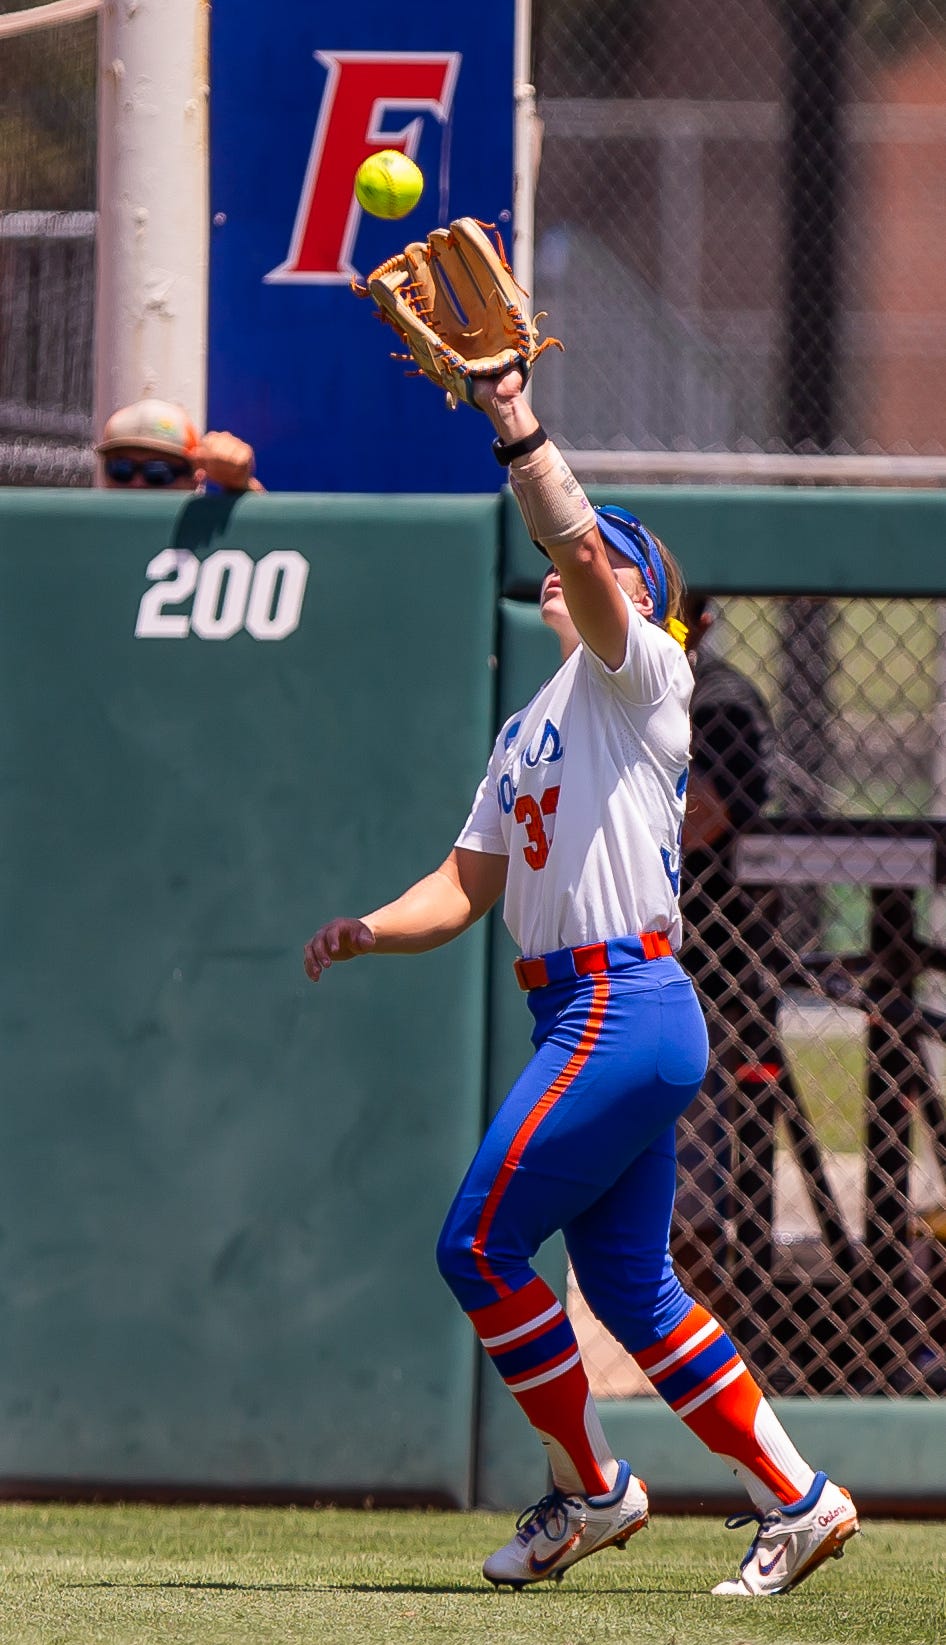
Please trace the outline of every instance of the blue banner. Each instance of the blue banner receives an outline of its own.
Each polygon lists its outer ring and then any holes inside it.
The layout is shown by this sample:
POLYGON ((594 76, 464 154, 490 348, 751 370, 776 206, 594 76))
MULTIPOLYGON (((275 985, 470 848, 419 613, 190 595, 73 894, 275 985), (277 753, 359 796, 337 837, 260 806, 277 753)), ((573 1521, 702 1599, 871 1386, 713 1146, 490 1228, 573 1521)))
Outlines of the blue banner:
POLYGON ((374 302, 354 296, 349 282, 437 225, 466 214, 498 225, 509 250, 512 239, 515 0, 452 16, 441 0, 419 0, 398 9, 363 0, 343 20, 338 5, 317 0, 229 0, 211 11, 211 229, 208 372, 208 427, 230 429, 255 445, 259 477, 269 489, 332 491, 486 491, 502 484, 485 419, 465 406, 452 413, 434 385, 406 376, 407 366, 389 358, 399 339, 376 320, 374 302), (426 179, 419 205, 399 221, 382 221, 364 214, 353 197, 353 175, 364 157, 383 148, 398 148, 416 160, 426 179))

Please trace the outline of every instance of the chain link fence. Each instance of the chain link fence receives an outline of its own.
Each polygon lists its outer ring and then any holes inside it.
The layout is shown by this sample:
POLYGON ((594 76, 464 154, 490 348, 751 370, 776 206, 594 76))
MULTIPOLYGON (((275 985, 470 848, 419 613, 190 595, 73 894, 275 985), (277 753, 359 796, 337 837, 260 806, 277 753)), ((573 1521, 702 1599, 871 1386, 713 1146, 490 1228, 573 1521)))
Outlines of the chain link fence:
POLYGON ((946 341, 946 280, 941 182, 946 168, 946 4, 936 0, 741 0, 738 5, 676 0, 534 0, 534 73, 542 136, 536 200, 535 295, 569 348, 564 356, 546 359, 536 379, 536 406, 550 432, 573 449, 944 454, 946 426, 941 388, 946 341))
MULTIPOLYGON (((711 1024, 712 1073, 682 1125, 674 1256, 689 1285, 727 1322, 771 1393, 925 1396, 946 1392, 946 1116, 942 1096, 942 838, 929 818, 944 817, 942 613, 935 601, 723 600, 698 654, 685 897, 687 957, 711 1024)), ((943 482, 946 424, 941 386, 946 338, 946 222, 946 5, 940 0, 744 0, 737 6, 665 0, 534 0, 533 72, 541 134, 535 221, 535 299, 567 346, 535 375, 535 409, 587 483, 635 478, 798 478, 836 480, 841 465, 860 482, 943 482)), ((633 1365, 571 1299, 598 1396, 650 1392, 633 1365)))
MULTIPOLYGON (((554 436, 575 450, 946 455, 946 430, 940 385, 946 348, 946 264, 940 182, 946 163, 946 0, 743 0, 736 6, 670 0, 533 0, 533 58, 542 139, 536 198, 535 294, 569 345, 564 357, 546 357, 536 383, 537 407, 554 436)), ((0 61, 0 212, 95 211, 95 20, 5 36, 0 61)), ((90 358, 84 321, 91 275, 80 257, 65 271, 53 236, 26 327, 34 350, 90 358)), ((48 430, 32 426, 46 408, 39 385, 21 396, 0 380, 5 437, 60 441, 55 420, 64 411, 91 419, 90 404, 52 404, 48 430)), ((0 342, 21 331, 22 297, 12 306, 7 292, 22 281, 8 238, 0 247, 7 274, 0 293, 0 342)), ((0 17, 31 9, 25 0, 0 0, 0 17)), ((31 253, 34 266, 47 256, 39 237, 31 253)))
MULTIPOLYGON (((92 480, 92 441, 96 134, 96 19, 85 18, 59 26, 0 35, 0 483, 25 485, 88 485, 92 480)), ((21 0, 0 0, 0 19, 31 9, 21 0)))
MULTIPOLYGON (((725 1320, 770 1394, 935 1396, 946 1391, 946 1111, 942 1091, 946 1021, 942 983, 946 824, 929 821, 945 813, 941 695, 942 605, 933 601, 736 599, 707 603, 694 596, 690 625, 698 644, 683 901, 687 931, 684 955, 710 1020, 711 1074, 678 1131, 679 1185, 672 1249, 684 1283, 725 1320)), ((572 1298, 597 1395, 649 1392, 630 1360, 572 1298)))

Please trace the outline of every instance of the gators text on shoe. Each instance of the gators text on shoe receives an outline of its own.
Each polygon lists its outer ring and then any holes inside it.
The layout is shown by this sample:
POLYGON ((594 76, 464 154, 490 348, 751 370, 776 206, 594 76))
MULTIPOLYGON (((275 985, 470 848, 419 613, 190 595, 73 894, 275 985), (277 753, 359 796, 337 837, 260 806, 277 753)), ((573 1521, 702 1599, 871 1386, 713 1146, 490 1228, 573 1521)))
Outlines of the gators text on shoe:
POLYGON ((613 1491, 599 1496, 567 1495, 556 1489, 520 1516, 515 1537, 485 1561, 482 1574, 496 1587, 504 1584, 520 1591, 526 1584, 544 1580, 561 1580, 565 1570, 579 1560, 608 1546, 623 1548, 630 1536, 648 1524, 647 1487, 632 1474, 629 1464, 621 1460, 613 1491))
POLYGON ((743 1560, 738 1578, 719 1583, 711 1591, 716 1595, 752 1597, 788 1592, 804 1580, 828 1558, 842 1556, 844 1543, 860 1530, 856 1510, 848 1492, 832 1483, 823 1472, 818 1472, 807 1494, 796 1503, 773 1510, 763 1516, 752 1514, 737 1515, 726 1521, 732 1529, 758 1520, 758 1530, 743 1560))

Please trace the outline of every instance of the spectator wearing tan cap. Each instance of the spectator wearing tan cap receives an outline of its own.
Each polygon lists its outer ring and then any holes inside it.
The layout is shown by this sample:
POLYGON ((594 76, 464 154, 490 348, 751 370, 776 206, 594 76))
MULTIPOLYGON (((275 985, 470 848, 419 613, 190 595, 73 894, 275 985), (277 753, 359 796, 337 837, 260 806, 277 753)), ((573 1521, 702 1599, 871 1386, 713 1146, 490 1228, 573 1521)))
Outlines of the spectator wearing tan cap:
POLYGON ((96 450, 102 459, 103 485, 109 489, 167 489, 196 491, 211 483, 230 493, 265 490, 253 476, 254 454, 252 447, 227 431, 209 431, 201 437, 184 408, 175 403, 146 397, 111 414, 96 450))

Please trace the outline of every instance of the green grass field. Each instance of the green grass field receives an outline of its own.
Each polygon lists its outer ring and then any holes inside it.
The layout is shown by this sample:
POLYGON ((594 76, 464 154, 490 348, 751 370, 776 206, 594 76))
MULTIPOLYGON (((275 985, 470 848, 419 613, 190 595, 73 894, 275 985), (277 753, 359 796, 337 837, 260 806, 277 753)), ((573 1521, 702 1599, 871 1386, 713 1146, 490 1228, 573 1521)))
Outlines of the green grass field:
POLYGON ((790 1645, 932 1645, 946 1638, 946 1536, 943 1525, 868 1520, 842 1561, 831 1561, 794 1594, 762 1601, 715 1600, 707 1591, 714 1581, 734 1570, 749 1538, 744 1531, 726 1531, 720 1520, 660 1517, 622 1553, 608 1551, 574 1568, 559 1587, 544 1585, 518 1595, 490 1590, 478 1574, 483 1555, 510 1535, 511 1517, 481 1514, 273 1509, 2 1505, 0 1511, 2 1574, 0 1640, 15 1645, 236 1645, 251 1641, 287 1645, 402 1645, 421 1640, 447 1645, 790 1645))
POLYGON ((840 1152, 857 1151, 862 1145, 865 1109, 866 1053, 862 1038, 854 1035, 822 1034, 815 1033, 807 1040, 786 1036, 786 1051, 808 1114, 823 1147, 840 1152))
MULTIPOLYGON (((837 711, 894 718, 899 715, 930 713, 934 706, 936 684, 937 612, 934 600, 893 601, 853 597, 839 600, 832 607, 832 655, 835 660, 830 696, 837 711)), ((720 626, 717 641, 729 661, 749 676, 776 706, 780 674, 779 647, 782 626, 781 601, 763 597, 729 597, 719 602, 720 626)))

